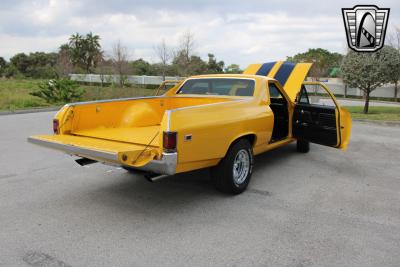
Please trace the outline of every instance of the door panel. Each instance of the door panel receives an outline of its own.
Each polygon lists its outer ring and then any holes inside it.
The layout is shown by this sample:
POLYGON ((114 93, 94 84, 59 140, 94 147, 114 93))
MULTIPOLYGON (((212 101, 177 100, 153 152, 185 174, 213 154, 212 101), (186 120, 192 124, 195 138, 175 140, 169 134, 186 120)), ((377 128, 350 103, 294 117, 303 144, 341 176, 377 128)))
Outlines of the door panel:
POLYGON ((296 104, 293 115, 293 134, 295 137, 304 139, 314 143, 330 146, 336 146, 339 140, 338 139, 336 121, 336 111, 334 107, 329 107, 310 104, 296 104))
POLYGON ((351 129, 351 118, 349 112, 345 109, 340 107, 334 96, 324 84, 319 82, 304 82, 304 83, 297 97, 295 107, 293 112, 292 129, 293 136, 299 139, 304 139, 314 143, 344 149, 346 149, 350 137, 351 129), (304 85, 308 85, 312 88, 307 89, 304 85))

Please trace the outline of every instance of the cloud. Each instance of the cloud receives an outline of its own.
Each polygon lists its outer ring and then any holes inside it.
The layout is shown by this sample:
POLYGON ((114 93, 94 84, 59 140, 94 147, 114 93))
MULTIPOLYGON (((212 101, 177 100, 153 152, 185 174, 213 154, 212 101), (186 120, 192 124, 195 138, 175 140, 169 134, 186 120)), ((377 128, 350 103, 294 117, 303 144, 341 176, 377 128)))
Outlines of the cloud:
MULTIPOLYGON (((19 2, 4 0, 0 12, 0 55, 8 58, 19 52, 48 51, 56 51, 61 44, 67 42, 70 35, 75 32, 83 34, 91 31, 100 36, 103 49, 109 52, 113 43, 119 40, 128 48, 133 58, 142 58, 152 61, 156 61, 153 47, 164 38, 171 47, 176 46, 182 33, 189 30, 195 35, 197 53, 204 58, 209 53, 214 53, 218 60, 223 60, 227 63, 237 63, 244 67, 251 63, 281 59, 312 47, 320 47, 339 52, 346 52, 346 42, 341 13, 341 7, 352 7, 357 2, 344 0, 327 3, 308 0, 298 1, 266 1, 262 0, 246 1, 233 0, 227 1, 204 0, 180 1, 170 0, 140 1, 129 1, 125 0, 105 1, 93 0, 83 1, 71 0, 23 1, 19 2)), ((398 9, 400 5, 397 1, 382 1, 378 6, 398 9)), ((392 12, 390 22, 400 22, 398 12, 392 12)))
POLYGON ((41 38, 28 36, 27 37, 21 36, 16 36, 4 34, 0 34, 0 49, 1 53, 0 56, 5 55, 13 56, 17 53, 22 52, 28 53, 31 52, 40 51, 53 52, 57 52, 59 46, 63 43, 69 38, 69 35, 62 35, 55 37, 46 37, 42 36, 41 38))

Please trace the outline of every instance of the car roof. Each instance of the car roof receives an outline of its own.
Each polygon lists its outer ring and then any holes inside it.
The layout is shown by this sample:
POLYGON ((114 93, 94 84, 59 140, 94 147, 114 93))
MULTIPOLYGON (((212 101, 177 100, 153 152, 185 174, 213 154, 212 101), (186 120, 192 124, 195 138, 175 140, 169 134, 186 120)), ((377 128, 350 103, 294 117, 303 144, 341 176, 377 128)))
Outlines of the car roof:
POLYGON ((198 75, 187 77, 188 79, 191 78, 245 78, 260 79, 276 81, 276 79, 270 77, 258 75, 240 74, 205 74, 201 75, 198 75))

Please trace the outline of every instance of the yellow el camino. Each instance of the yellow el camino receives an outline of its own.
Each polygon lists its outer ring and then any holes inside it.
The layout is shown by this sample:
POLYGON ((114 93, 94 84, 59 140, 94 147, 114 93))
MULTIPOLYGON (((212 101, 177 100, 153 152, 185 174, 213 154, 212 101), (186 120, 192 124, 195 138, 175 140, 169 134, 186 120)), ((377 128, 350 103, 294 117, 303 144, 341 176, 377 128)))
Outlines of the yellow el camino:
POLYGON ((310 63, 292 63, 280 61, 262 64, 252 64, 241 74, 224 74, 193 76, 182 81, 160 96, 108 100, 67 104, 57 113, 53 121, 54 135, 38 135, 27 138, 30 142, 80 157, 77 161, 82 165, 95 162, 118 165, 130 170, 147 173, 152 180, 163 176, 211 167, 211 175, 215 183, 216 188, 222 191, 235 194, 243 192, 249 184, 253 167, 253 156, 295 141, 299 152, 309 152, 309 142, 341 149, 345 149, 349 142, 351 127, 351 118, 349 112, 340 106, 333 95, 323 83, 304 82, 311 65, 310 63), (322 87, 334 105, 315 104, 311 102, 311 93, 306 91, 309 85, 322 87))

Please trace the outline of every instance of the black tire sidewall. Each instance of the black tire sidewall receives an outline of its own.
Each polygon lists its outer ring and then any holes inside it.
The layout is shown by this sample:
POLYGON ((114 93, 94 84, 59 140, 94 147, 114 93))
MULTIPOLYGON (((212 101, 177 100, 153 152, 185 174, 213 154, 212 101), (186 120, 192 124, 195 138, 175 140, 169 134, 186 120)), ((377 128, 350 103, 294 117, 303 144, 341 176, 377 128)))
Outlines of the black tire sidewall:
POLYGON ((297 142, 296 147, 298 152, 302 153, 306 153, 309 152, 310 148, 310 142, 306 140, 300 139, 298 139, 297 142))
POLYGON ((219 168, 223 168, 222 172, 219 172, 219 175, 223 174, 225 177, 215 177, 218 179, 224 179, 223 186, 226 187, 221 190, 235 194, 238 194, 244 191, 247 187, 250 181, 251 176, 253 171, 254 160, 252 148, 250 144, 247 140, 240 140, 233 144, 229 150, 226 156, 223 160, 224 161, 219 168), (250 164, 249 170, 245 179, 241 184, 237 184, 234 182, 233 169, 234 161, 237 154, 242 150, 246 150, 249 156, 250 164))

